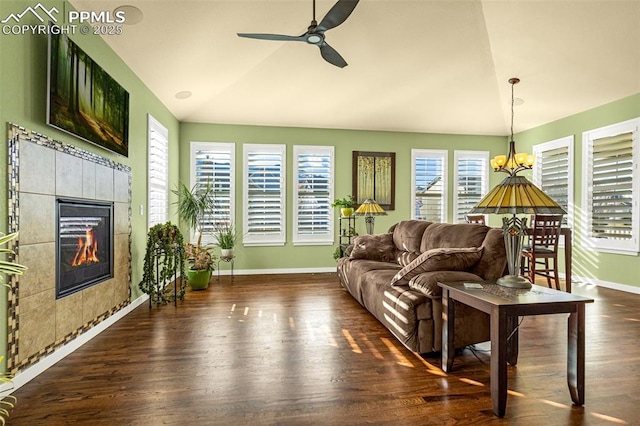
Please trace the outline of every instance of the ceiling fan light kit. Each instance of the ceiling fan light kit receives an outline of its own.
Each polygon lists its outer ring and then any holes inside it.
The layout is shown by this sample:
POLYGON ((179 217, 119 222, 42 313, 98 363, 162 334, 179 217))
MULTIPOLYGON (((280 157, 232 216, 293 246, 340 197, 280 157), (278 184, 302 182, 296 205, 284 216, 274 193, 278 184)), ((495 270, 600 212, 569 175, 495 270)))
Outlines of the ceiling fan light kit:
POLYGON ((249 33, 237 33, 239 37, 279 41, 303 41, 309 44, 317 45, 320 49, 321 56, 328 62, 336 66, 342 68, 348 65, 341 55, 325 41, 325 31, 336 27, 342 24, 350 15, 358 4, 359 0, 338 0, 325 16, 318 25, 315 16, 315 0, 313 0, 313 18, 306 33, 299 36, 294 36, 275 34, 249 33))

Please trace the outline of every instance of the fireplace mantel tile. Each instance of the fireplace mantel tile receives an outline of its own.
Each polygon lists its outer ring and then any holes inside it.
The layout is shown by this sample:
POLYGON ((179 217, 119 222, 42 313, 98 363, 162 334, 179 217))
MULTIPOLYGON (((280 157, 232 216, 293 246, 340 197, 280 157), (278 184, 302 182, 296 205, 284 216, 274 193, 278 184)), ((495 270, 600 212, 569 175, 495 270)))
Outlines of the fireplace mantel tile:
POLYGON ((114 170, 114 201, 128 203, 129 201, 129 177, 127 173, 122 171, 114 170))
POLYGON ((129 230, 129 207, 128 203, 114 202, 114 234, 128 234, 129 230))
POLYGON ((55 242, 55 196, 21 193, 20 198, 20 244, 29 244, 47 242, 55 242))
POLYGON ((55 331, 56 337, 56 341, 61 339, 79 328, 84 324, 82 310, 82 292, 77 292, 61 299, 57 300, 56 305, 56 326, 55 331))
POLYGON ((96 199, 96 165, 93 161, 83 160, 83 198, 92 199, 96 199))
POLYGON ((113 188, 114 182, 114 170, 110 168, 100 165, 96 165, 96 187, 95 191, 96 195, 96 199, 101 200, 105 200, 112 201, 114 198, 114 192, 113 188))
POLYGON ((27 297, 48 290, 55 290, 55 284, 56 280, 55 273, 55 242, 48 243, 21 245, 20 250, 20 262, 29 266, 28 271, 21 277, 20 286, 20 297, 27 297))
POLYGON ((56 194, 60 196, 65 196, 81 198, 83 194, 83 164, 82 159, 71 155, 60 152, 56 152, 56 194))
POLYGON ((20 145, 20 187, 21 191, 25 192, 54 195, 55 193, 55 151, 43 146, 28 142, 22 142, 20 145))
POLYGON ((20 315, 20 339, 19 352, 18 357, 22 360, 38 352, 55 340, 55 290, 51 290, 36 294, 32 296, 21 298, 20 305, 21 310, 20 315))

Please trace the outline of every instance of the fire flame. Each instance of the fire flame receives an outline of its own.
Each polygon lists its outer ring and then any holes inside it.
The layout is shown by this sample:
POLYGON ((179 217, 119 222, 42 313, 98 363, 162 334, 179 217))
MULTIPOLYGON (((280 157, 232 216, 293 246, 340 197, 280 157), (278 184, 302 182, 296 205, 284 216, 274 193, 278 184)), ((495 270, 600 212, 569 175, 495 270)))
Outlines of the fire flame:
POLYGON ((99 261, 97 254, 98 247, 97 246, 97 241, 94 240, 94 233, 93 229, 87 229, 84 238, 80 237, 78 239, 78 248, 72 262, 72 266, 78 266, 93 263, 98 263, 99 261))

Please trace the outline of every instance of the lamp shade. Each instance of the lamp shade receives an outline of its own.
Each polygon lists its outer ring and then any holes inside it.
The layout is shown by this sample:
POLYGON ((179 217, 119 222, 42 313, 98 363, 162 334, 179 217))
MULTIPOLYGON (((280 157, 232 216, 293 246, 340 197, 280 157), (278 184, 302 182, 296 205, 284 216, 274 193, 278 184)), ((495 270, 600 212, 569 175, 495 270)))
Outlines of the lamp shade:
POLYGON ((525 177, 513 175, 506 178, 498 185, 495 187, 469 211, 469 213, 480 214, 566 214, 566 211, 551 198, 527 179, 525 177))
POLYGON ((388 215, 382 208, 375 200, 371 199, 365 199, 358 209, 354 212, 358 215, 388 215))

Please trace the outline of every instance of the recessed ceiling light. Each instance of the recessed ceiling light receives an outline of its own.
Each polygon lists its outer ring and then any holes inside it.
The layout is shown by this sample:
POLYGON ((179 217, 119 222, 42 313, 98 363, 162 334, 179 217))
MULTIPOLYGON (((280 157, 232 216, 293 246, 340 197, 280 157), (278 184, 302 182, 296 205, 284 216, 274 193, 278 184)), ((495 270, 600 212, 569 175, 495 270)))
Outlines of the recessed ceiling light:
POLYGON ((140 23, 143 19, 143 12, 138 8, 134 6, 128 5, 118 6, 114 11, 114 14, 119 11, 124 12, 125 16, 125 20, 122 24, 129 25, 134 25, 140 23))
POLYGON ((175 94, 175 98, 180 99, 186 99, 192 96, 192 92, 188 91, 180 91, 175 94))

